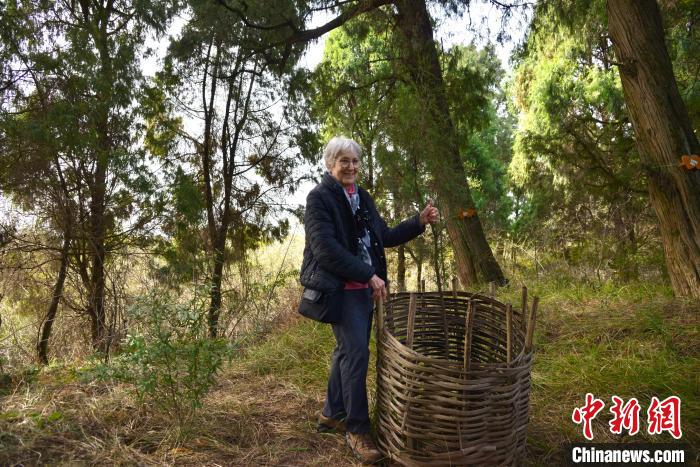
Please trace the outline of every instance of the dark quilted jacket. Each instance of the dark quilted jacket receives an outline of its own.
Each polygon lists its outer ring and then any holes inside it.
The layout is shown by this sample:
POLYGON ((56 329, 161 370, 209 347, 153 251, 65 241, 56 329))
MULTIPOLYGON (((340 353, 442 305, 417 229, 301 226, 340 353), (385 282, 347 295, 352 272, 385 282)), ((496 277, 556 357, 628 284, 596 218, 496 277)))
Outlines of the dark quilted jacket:
POLYGON ((419 222, 418 214, 402 222, 393 228, 389 228, 386 223, 379 215, 373 201, 365 189, 358 187, 360 199, 360 209, 366 209, 369 213, 372 247, 373 266, 368 265, 357 256, 358 240, 354 217, 342 186, 327 172, 321 182, 308 194, 304 219, 305 231, 305 246, 300 276, 301 284, 306 287, 326 291, 339 289, 348 281, 367 282, 375 272, 383 280, 387 281, 387 268, 384 247, 395 247, 420 235, 425 229, 419 222))

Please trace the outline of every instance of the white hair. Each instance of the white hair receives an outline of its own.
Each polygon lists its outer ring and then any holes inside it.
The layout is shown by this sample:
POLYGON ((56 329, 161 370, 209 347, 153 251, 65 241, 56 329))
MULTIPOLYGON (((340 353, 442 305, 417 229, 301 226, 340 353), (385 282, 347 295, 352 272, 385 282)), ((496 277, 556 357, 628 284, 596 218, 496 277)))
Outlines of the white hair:
POLYGON ((324 157, 325 164, 328 170, 331 170, 339 156, 344 153, 350 153, 355 155, 359 158, 361 155, 361 148, 358 143, 351 139, 340 136, 336 136, 329 141, 324 151, 323 157, 324 157))

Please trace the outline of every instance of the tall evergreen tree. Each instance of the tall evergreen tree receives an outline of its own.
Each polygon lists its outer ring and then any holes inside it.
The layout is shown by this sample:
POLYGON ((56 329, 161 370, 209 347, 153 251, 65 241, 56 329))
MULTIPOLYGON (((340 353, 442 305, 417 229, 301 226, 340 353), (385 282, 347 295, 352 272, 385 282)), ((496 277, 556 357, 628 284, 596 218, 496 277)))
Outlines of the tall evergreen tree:
POLYGON ((665 40, 660 10, 655 0, 607 0, 607 9, 610 34, 619 63, 618 68, 643 167, 647 175, 650 199, 658 218, 668 271, 675 293, 680 296, 700 298, 700 171, 685 170, 679 166, 682 155, 700 154, 700 146, 687 110, 679 92, 665 40))
MULTIPOLYGON (((363 145, 366 179, 374 188, 385 216, 399 220, 421 205, 432 191, 424 153, 430 142, 418 136, 426 129, 418 117, 424 109, 416 95, 405 66, 397 57, 401 49, 394 37, 396 33, 381 14, 367 14, 332 32, 326 42, 324 58, 314 74, 313 101, 316 116, 322 121, 324 132, 330 135, 338 132, 353 136, 363 145)), ((491 48, 479 52, 473 47, 457 46, 441 54, 441 65, 446 85, 450 113, 456 123, 462 169, 477 187, 478 205, 491 221, 496 210, 501 223, 506 218, 508 209, 503 182, 505 161, 501 161, 496 154, 492 124, 497 120, 495 113, 495 83, 499 82, 499 66, 491 48)), ((421 264, 425 246, 418 240, 407 247, 410 255, 421 264)), ((399 250, 397 281, 404 288, 405 251, 399 250)))
POLYGON ((511 88, 520 119, 515 141, 515 157, 510 169, 516 191, 524 190, 526 197, 517 218, 515 234, 520 239, 535 235, 540 246, 562 253, 572 267, 586 258, 597 262, 596 270, 613 268, 621 279, 637 277, 638 248, 653 223, 649 212, 644 177, 640 177, 641 169, 619 79, 613 65, 614 59, 605 24, 604 2, 598 1, 569 17, 569 23, 550 4, 536 7, 527 40, 518 55, 517 65, 511 88))
MULTIPOLYGON (((162 33, 170 17, 172 2, 131 2, 114 0, 76 2, 58 3, 15 2, 4 13, 4 21, 16 25, 23 21, 24 27, 14 29, 18 34, 8 38, 12 63, 21 64, 23 70, 6 90, 13 99, 4 116, 5 142, 12 150, 3 153, 3 166, 19 180, 31 181, 52 167, 53 179, 63 184, 62 210, 64 238, 69 238, 71 263, 81 279, 86 292, 84 310, 90 319, 92 342, 96 349, 107 352, 110 344, 106 305, 106 271, 111 253, 135 239, 135 232, 143 231, 151 216, 153 188, 144 152, 135 145, 139 137, 138 108, 142 78, 138 62, 146 35, 162 33), (35 162, 27 168, 13 163, 25 157, 35 162), (32 131, 17 133, 23 125, 32 131), (22 134, 26 139, 12 137, 22 134)), ((43 186, 35 183, 38 192, 47 192, 57 185, 50 184, 43 186)), ((46 322, 52 322, 55 311, 49 310, 46 322)), ((66 272, 63 264, 60 269, 59 278, 66 272)), ((56 283, 54 298, 60 288, 56 283)))
MULTIPOLYGON (((487 281, 506 283, 505 278, 486 238, 459 156, 459 144, 454 123, 450 114, 433 33, 432 22, 424 0, 380 0, 349 2, 330 4, 326 2, 299 2, 295 17, 288 14, 274 15, 261 23, 250 20, 247 4, 243 2, 220 0, 223 5, 236 16, 243 19, 246 25, 263 33, 271 32, 261 47, 266 50, 277 46, 283 50, 278 55, 283 61, 296 46, 306 43, 340 26, 356 16, 376 10, 385 5, 392 5, 380 11, 396 26, 402 50, 401 59, 424 111, 419 116, 424 132, 422 138, 432 144, 426 145, 424 156, 431 179, 431 187, 441 205, 457 260, 459 277, 465 285, 475 283, 480 277, 487 281), (311 13, 320 9, 339 11, 335 18, 321 26, 309 30, 304 28, 304 21, 311 13)), ((458 9, 464 2, 444 2, 449 9, 458 9)))
POLYGON ((287 223, 273 221, 280 204, 272 195, 291 192, 295 183, 294 170, 296 155, 289 150, 289 136, 286 110, 278 103, 287 78, 272 73, 266 61, 248 45, 255 39, 242 24, 221 16, 219 7, 208 2, 193 1, 189 3, 191 17, 179 36, 171 41, 164 72, 160 75, 160 83, 165 86, 170 109, 180 118, 173 120, 171 115, 153 115, 154 123, 160 120, 161 130, 175 131, 170 136, 180 140, 186 150, 165 154, 168 164, 175 168, 170 174, 175 203, 172 207, 175 218, 185 223, 167 222, 165 227, 174 240, 162 251, 175 267, 186 253, 203 260, 210 301, 208 312, 209 332, 213 338, 221 334, 219 319, 224 298, 222 288, 225 269, 234 260, 245 261, 245 251, 264 237, 278 238, 286 232, 287 223), (204 242, 199 237, 192 243, 192 231, 200 228, 204 242), (184 126, 185 114, 190 115, 188 126, 184 126), (280 112, 272 112, 277 105, 280 112))

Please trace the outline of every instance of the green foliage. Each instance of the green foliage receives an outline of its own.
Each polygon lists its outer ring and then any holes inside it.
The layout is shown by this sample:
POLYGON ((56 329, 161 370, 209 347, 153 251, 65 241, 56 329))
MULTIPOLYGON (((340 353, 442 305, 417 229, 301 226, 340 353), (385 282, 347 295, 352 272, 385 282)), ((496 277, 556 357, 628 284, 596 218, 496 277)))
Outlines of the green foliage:
POLYGON ((59 411, 54 411, 47 415, 37 412, 28 414, 28 418, 32 420, 39 429, 44 429, 50 424, 58 422, 63 418, 63 414, 59 411))
POLYGON ((141 400, 152 404, 174 417, 178 425, 182 427, 202 405, 203 399, 215 383, 215 378, 224 363, 232 358, 234 348, 223 339, 211 339, 206 337, 206 308, 198 296, 186 303, 176 303, 163 292, 153 292, 142 297, 129 309, 127 317, 132 325, 124 343, 124 351, 106 365, 99 365, 88 372, 102 379, 110 379, 132 385, 136 393, 141 400))
MULTIPOLYGON (((375 189, 381 207, 384 194, 392 194, 394 207, 387 206, 386 217, 401 216, 422 204, 428 190, 426 148, 432 142, 425 138, 420 116, 424 113, 413 89, 407 84, 406 73, 401 64, 394 34, 377 14, 377 18, 359 18, 332 32, 327 41, 323 60, 314 74, 314 114, 321 123, 325 137, 340 133, 356 138, 363 148, 365 184, 375 189)), ((513 124, 496 111, 503 98, 498 88, 502 73, 493 48, 477 49, 472 45, 455 47, 442 53, 441 60, 450 110, 458 134, 465 171, 476 193, 477 205, 486 219, 505 221, 508 202, 505 197, 505 164, 510 159, 508 126, 513 124)))
MULTIPOLYGON (((380 11, 357 18, 330 33, 325 45, 324 58, 312 75, 311 84, 313 117, 320 123, 324 139, 340 133, 357 140, 363 151, 362 158, 361 183, 371 191, 384 218, 391 224, 402 220, 423 207, 428 198, 435 199, 432 165, 445 156, 440 148, 446 135, 428 135, 433 123, 427 121, 426 112, 403 62, 402 44, 384 13, 380 11)), ((440 59, 450 114, 455 127, 461 160, 482 222, 493 230, 506 228, 511 204, 506 194, 506 167, 511 155, 510 143, 513 120, 505 113, 504 96, 499 88, 502 72, 493 48, 489 47, 479 50, 473 45, 455 47, 441 52, 440 59)), ((420 237, 405 248, 417 263, 423 262, 430 248, 424 237, 420 237)), ((440 237, 442 233, 438 226, 430 230, 440 237)), ((450 255, 442 251, 441 257, 450 255)))
MULTIPOLYGON (((260 32, 244 26, 240 16, 232 11, 242 7, 252 22, 260 12, 256 6, 245 7, 235 2, 227 2, 228 12, 221 4, 194 0, 186 3, 189 19, 178 35, 171 37, 163 67, 147 92, 149 97, 147 142, 164 162, 165 204, 162 220, 163 234, 159 239, 157 255, 166 261, 158 265, 158 275, 170 284, 208 278, 214 291, 231 264, 244 260, 249 251, 267 242, 281 238, 287 233, 289 224, 282 216, 285 210, 284 195, 293 192, 298 180, 296 154, 288 150, 291 131, 287 125, 287 110, 278 105, 292 79, 285 75, 280 79, 263 58, 252 53, 260 32)), ((279 7, 293 16, 292 5, 279 7)))
POLYGON ((700 4, 692 0, 681 0, 670 2, 662 2, 661 5, 666 35, 666 43, 673 65, 673 71, 684 103, 688 111, 691 123, 696 133, 700 133, 700 28, 696 27, 700 14, 700 4))
POLYGON ((506 96, 501 87, 503 72, 492 45, 479 50, 473 45, 467 46, 456 46, 443 54, 443 73, 453 118, 459 138, 460 150, 478 212, 487 229, 499 231, 507 229, 509 223, 508 218, 511 211, 511 204, 507 194, 507 166, 511 159, 512 133, 515 126, 515 120, 506 106, 506 96))
MULTIPOLYGON (((656 222, 649 204, 646 183, 647 169, 641 165, 618 74, 616 60, 608 34, 605 1, 566 0, 562 2, 541 2, 536 6, 526 41, 516 55, 516 66, 509 88, 519 119, 513 147, 513 159, 509 167, 514 205, 512 237, 518 242, 536 242, 538 247, 556 251, 564 256, 571 267, 578 268, 585 264, 623 280, 635 279, 646 270, 665 273, 656 222)), ((663 5, 667 44, 674 63, 674 72, 691 118, 698 114, 700 90, 698 78, 697 29, 689 26, 697 15, 698 7, 691 2, 668 2, 663 5)))
POLYGON ((18 1, 0 12, 0 25, 3 63, 0 96, 0 193, 20 208, 22 217, 33 220, 17 231, 14 246, 43 237, 39 246, 32 249, 30 264, 36 264, 39 255, 47 251, 50 256, 43 263, 57 262, 58 245, 65 237, 70 261, 66 281, 56 281, 56 273, 47 276, 43 284, 44 294, 53 293, 52 282, 62 288, 56 293, 92 319, 92 344, 108 349, 106 325, 118 312, 120 298, 105 291, 105 278, 116 269, 113 253, 126 246, 143 245, 147 242, 161 204, 150 154, 141 143, 144 132, 141 109, 145 79, 139 64, 149 53, 144 45, 146 37, 162 35, 178 2, 145 0, 137 2, 117 0, 108 2, 48 2, 18 1))
POLYGON ((535 11, 527 41, 518 53, 515 71, 509 87, 519 117, 509 172, 515 208, 512 235, 516 241, 535 241, 540 247, 557 249, 574 268, 585 263, 624 279, 636 279, 647 259, 656 256, 658 235, 646 192, 645 171, 640 163, 607 30, 604 0, 593 2, 568 2, 570 8, 561 9, 555 4, 539 4, 535 11))
POLYGON ((205 225, 205 204, 200 186, 195 176, 185 172, 179 165, 174 171, 174 176, 168 190, 170 195, 166 203, 165 213, 169 214, 163 218, 163 225, 165 229, 172 236, 160 240, 156 251, 158 255, 165 259, 166 264, 158 269, 158 273, 162 278, 175 279, 179 282, 191 281, 201 276, 205 272, 206 260, 202 247, 203 235, 193 235, 194 232, 203 232, 205 225))

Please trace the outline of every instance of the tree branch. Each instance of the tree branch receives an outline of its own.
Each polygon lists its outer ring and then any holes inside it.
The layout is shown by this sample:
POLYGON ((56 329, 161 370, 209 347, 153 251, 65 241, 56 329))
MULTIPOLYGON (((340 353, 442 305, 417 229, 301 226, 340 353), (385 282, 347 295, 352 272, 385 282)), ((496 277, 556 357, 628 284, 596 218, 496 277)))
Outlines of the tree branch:
POLYGON ((284 45, 288 47, 296 43, 309 41, 315 39, 332 30, 342 25, 351 19, 361 14, 375 9, 384 5, 393 3, 395 0, 360 0, 354 8, 351 8, 319 27, 307 30, 299 29, 290 19, 278 24, 272 25, 257 24, 249 20, 241 9, 231 6, 224 0, 217 0, 222 6, 237 15, 242 22, 248 27, 255 29, 268 31, 280 29, 286 27, 291 29, 294 33, 283 39, 269 44, 268 48, 284 45))

